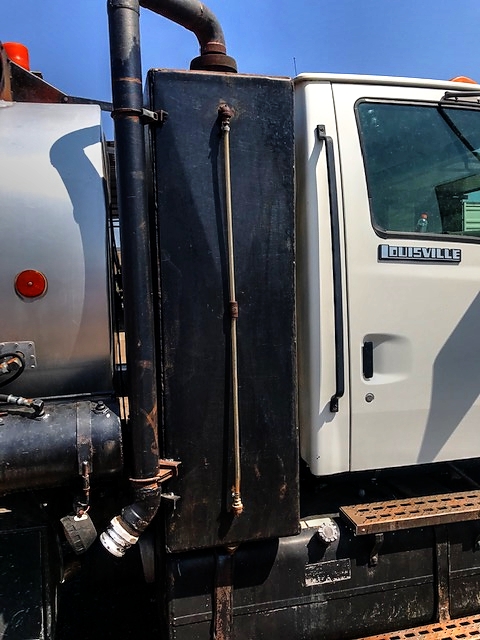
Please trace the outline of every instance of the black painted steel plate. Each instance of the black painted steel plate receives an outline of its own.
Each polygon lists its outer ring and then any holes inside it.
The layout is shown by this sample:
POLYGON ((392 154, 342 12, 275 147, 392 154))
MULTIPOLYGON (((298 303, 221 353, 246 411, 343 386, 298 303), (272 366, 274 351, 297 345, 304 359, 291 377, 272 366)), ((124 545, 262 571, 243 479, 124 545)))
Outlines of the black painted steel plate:
POLYGON ((294 202, 293 86, 291 80, 219 73, 151 71, 149 75, 150 108, 169 112, 165 124, 151 129, 155 175, 155 221, 158 249, 158 311, 161 406, 160 422, 165 456, 182 462, 178 477, 168 482, 168 489, 180 497, 174 510, 165 505, 167 526, 166 545, 172 552, 294 534, 299 527, 298 484, 298 446, 296 416, 294 202), (230 154, 236 287, 239 315, 237 323, 241 465, 243 512, 238 518, 231 514, 233 470, 232 396, 228 276, 229 267, 226 240, 226 189, 225 156, 218 106, 226 102, 234 112, 230 125, 230 154))

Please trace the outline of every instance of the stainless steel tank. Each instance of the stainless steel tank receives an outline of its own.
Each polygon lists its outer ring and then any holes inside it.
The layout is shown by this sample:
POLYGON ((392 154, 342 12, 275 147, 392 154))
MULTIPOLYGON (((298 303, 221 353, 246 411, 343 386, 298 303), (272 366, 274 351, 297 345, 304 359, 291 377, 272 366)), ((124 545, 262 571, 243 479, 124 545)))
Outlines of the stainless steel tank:
POLYGON ((14 103, 0 101, 0 354, 20 350, 26 359, 26 370, 17 380, 2 387, 2 391, 28 396, 52 396, 102 392, 111 390, 110 325, 109 313, 106 181, 99 110, 98 106, 14 103))

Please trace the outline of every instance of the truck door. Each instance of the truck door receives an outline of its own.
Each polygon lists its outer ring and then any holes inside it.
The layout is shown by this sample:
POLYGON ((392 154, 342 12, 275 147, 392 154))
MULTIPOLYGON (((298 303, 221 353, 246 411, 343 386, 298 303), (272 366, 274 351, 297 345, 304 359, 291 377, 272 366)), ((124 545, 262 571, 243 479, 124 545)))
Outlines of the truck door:
POLYGON ((345 233, 345 275, 348 306, 348 355, 350 363, 350 466, 352 470, 416 464, 480 456, 480 293, 480 111, 476 105, 443 99, 447 87, 387 86, 336 83, 333 88, 338 131, 345 233))

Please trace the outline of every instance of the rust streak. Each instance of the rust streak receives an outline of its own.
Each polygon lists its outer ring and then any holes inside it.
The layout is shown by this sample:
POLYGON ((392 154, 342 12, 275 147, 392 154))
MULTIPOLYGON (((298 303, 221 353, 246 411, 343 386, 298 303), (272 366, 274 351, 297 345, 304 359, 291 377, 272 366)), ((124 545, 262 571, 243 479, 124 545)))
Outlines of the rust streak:
POLYGON ((153 366, 152 361, 148 360, 139 360, 138 363, 141 369, 152 370, 153 368, 153 366))
POLYGON ((121 82, 131 82, 135 84, 142 84, 142 80, 136 77, 121 77, 119 78, 115 78, 115 81, 116 83, 121 82))
POLYGON ((152 429, 156 429, 157 419, 157 406, 155 405, 150 412, 143 410, 142 409, 142 413, 146 419, 146 420, 148 424, 152 429))

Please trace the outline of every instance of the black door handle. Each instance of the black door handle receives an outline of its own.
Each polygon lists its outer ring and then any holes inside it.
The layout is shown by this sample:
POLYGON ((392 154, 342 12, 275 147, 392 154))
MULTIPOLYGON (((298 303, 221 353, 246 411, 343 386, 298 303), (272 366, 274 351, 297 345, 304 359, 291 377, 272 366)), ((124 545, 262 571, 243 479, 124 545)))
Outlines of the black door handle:
POLYGON ((363 374, 364 378, 369 379, 373 377, 373 341, 365 341, 362 348, 363 374))

